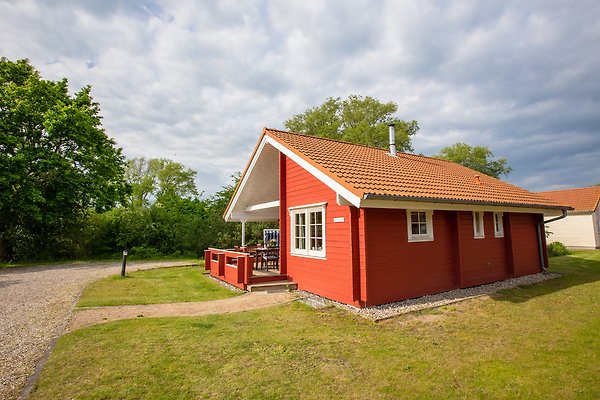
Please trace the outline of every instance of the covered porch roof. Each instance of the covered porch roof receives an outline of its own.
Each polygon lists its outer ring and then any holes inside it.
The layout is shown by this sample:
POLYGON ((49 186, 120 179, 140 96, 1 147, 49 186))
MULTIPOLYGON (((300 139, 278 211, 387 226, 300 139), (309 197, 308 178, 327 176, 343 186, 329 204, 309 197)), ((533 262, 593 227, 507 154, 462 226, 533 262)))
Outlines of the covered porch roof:
POLYGON ((262 140, 255 149, 252 158, 243 175, 224 217, 227 222, 275 221, 279 220, 279 151, 266 141, 262 140))

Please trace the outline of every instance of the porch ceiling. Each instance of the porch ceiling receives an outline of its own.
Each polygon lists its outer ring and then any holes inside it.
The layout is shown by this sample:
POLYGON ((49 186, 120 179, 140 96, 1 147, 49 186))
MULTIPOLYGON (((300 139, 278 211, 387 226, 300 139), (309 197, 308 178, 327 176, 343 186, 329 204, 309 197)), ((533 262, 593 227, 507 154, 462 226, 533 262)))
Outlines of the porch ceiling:
POLYGON ((279 151, 269 144, 264 141, 262 150, 258 152, 254 164, 248 169, 245 177, 238 189, 237 197, 232 205, 231 213, 226 218, 226 222, 253 221, 277 221, 279 217, 279 151))

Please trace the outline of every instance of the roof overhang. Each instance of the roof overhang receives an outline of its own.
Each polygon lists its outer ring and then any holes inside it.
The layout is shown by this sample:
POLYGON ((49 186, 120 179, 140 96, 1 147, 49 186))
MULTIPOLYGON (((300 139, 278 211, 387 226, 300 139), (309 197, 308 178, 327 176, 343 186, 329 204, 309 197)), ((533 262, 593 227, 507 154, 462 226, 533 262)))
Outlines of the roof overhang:
POLYGON ((386 208, 409 209, 427 209, 457 211, 477 211, 500 212, 513 212, 543 214, 547 217, 562 215, 562 210, 571 208, 569 207, 550 207, 542 205, 489 202, 470 200, 441 199, 429 198, 387 196, 367 194, 361 203, 361 207, 366 208, 386 208))
POLYGON ((263 133, 240 180, 232 198, 224 214, 225 221, 229 222, 252 221, 276 221, 279 217, 279 153, 283 153, 287 157, 298 164, 338 194, 350 205, 360 207, 361 199, 325 173, 275 139, 263 133))

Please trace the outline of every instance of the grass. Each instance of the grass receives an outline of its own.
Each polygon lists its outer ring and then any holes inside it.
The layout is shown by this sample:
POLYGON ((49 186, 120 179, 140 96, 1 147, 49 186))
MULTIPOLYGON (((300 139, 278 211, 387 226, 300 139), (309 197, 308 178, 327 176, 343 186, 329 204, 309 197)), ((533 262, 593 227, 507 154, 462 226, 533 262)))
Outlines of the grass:
POLYGON ((205 276, 196 265, 191 267, 173 267, 154 269, 129 273, 124 277, 117 275, 98 280, 86 287, 78 303, 77 307, 112 306, 138 304, 149 304, 200 301, 222 299, 235 296, 240 294, 223 287, 205 276))
POLYGON ((495 294, 492 298, 481 298, 375 323, 361 319, 335 308, 313 310, 299 303, 249 312, 201 317, 126 320, 83 329, 63 336, 54 350, 30 398, 125 399, 196 399, 200 398, 253 399, 301 398, 306 399, 339 398, 349 399, 446 398, 525 398, 600 399, 600 251, 588 251, 550 260, 552 270, 565 273, 564 277, 495 294))

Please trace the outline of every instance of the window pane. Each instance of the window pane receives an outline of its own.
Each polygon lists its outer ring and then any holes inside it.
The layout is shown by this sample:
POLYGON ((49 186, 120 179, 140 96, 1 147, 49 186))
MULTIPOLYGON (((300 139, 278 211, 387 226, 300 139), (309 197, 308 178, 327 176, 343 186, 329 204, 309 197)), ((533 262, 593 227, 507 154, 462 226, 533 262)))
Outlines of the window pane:
POLYGON ((316 227, 316 231, 315 236, 321 238, 322 238, 323 234, 322 233, 322 225, 317 225, 316 227))
POLYGON ((419 227, 420 234, 427 234, 427 225, 425 224, 420 224, 419 227))
POLYGON ((414 212, 411 212, 411 223, 414 223, 418 222, 418 213, 414 212))
POLYGON ((419 234, 419 225, 415 223, 414 223, 412 224, 411 225, 411 233, 414 235, 419 234))
POLYGON ((316 223, 321 224, 322 224, 323 220, 323 213, 319 211, 315 213, 316 217, 316 223))

